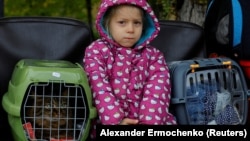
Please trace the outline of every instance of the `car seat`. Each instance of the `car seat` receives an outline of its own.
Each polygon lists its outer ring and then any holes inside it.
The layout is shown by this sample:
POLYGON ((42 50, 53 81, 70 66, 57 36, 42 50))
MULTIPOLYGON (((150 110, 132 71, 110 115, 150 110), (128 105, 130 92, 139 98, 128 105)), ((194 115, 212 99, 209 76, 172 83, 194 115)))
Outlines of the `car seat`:
POLYGON ((205 51, 204 32, 203 27, 194 23, 182 21, 160 20, 160 25, 161 29, 158 36, 156 38, 151 44, 152 45, 160 50, 164 53, 165 58, 167 62, 173 61, 177 61, 195 58, 202 58, 206 57, 205 51))

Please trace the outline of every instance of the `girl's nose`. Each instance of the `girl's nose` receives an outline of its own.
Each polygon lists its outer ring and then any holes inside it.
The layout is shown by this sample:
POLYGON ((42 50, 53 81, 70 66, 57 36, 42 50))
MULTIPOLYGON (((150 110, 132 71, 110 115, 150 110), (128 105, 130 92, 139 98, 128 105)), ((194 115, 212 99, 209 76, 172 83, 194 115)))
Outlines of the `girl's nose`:
POLYGON ((131 32, 129 33, 134 32, 134 25, 131 23, 127 25, 127 32, 131 32))

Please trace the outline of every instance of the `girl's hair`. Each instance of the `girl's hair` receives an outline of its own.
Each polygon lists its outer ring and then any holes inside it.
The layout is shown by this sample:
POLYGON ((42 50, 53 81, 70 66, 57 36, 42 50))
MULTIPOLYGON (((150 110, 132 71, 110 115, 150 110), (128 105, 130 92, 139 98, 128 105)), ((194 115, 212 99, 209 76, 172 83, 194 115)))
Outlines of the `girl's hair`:
POLYGON ((116 5, 108 9, 104 15, 103 19, 103 23, 102 24, 105 29, 108 35, 109 33, 109 25, 111 17, 116 13, 117 9, 118 9, 123 6, 126 5, 140 9, 141 15, 143 19, 143 24, 143 26, 145 22, 144 21, 145 21, 144 17, 145 13, 143 9, 135 5, 125 4, 121 5, 116 5))

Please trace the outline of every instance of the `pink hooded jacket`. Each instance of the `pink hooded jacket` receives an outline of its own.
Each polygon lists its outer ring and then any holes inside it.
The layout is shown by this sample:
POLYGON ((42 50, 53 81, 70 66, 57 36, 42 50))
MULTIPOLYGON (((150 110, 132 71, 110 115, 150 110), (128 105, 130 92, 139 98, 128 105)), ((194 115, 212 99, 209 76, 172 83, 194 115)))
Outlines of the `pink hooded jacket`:
POLYGON ((158 20, 150 6, 145 0, 102 0, 96 20, 96 28, 101 38, 93 42, 85 51, 85 56, 83 60, 85 70, 87 74, 93 95, 94 102, 98 112, 99 118, 102 124, 107 125, 115 125, 120 123, 122 119, 126 117, 134 119, 138 119, 140 124, 163 125, 169 125, 176 124, 174 116, 169 113, 170 95, 171 92, 170 77, 169 71, 163 55, 159 50, 149 45, 150 42, 157 36, 160 29, 158 20), (140 39, 132 49, 130 48, 121 47, 108 36, 103 25, 103 18, 107 9, 115 5, 119 5, 121 4, 131 4, 142 8, 146 13, 145 17, 146 21, 144 24, 145 30, 140 39))

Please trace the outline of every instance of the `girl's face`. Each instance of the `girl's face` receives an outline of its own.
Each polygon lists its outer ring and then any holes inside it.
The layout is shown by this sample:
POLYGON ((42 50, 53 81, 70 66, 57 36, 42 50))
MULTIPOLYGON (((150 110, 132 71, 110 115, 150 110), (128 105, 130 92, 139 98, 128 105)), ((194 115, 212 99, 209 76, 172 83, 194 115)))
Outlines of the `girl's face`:
POLYGON ((110 19, 109 27, 109 31, 113 39, 120 45, 124 47, 129 47, 127 48, 133 47, 133 46, 140 38, 142 33, 143 27, 143 17, 141 9, 138 8, 133 6, 125 5, 120 7, 119 7, 110 19))

